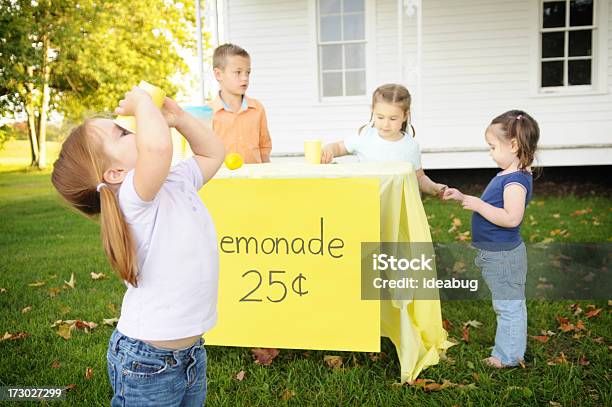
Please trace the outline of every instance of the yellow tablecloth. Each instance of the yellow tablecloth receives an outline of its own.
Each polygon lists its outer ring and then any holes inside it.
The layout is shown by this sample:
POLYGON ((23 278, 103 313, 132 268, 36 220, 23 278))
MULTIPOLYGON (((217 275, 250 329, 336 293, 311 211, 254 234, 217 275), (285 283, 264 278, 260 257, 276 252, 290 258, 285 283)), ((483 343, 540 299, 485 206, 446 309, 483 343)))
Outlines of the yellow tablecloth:
MULTIPOLYGON (((220 169, 215 178, 352 178, 376 177, 380 179, 380 218, 381 242, 431 242, 430 230, 420 196, 415 171, 410 163, 354 163, 321 165, 301 164, 297 163, 283 164, 268 163, 266 164, 246 165, 237 170, 220 169)), ((381 301, 381 334, 390 338, 396 348, 401 367, 401 382, 413 381, 425 367, 438 364, 441 353, 453 344, 447 340, 447 332, 443 329, 440 302, 436 300, 417 300, 413 302, 403 301, 381 301)))

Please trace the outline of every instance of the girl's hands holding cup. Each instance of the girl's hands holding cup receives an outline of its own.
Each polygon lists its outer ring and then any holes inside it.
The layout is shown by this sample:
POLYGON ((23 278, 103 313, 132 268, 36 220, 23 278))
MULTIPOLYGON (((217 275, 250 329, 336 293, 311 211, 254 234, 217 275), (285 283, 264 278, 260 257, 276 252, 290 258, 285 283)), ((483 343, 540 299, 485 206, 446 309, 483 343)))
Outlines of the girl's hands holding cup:
POLYGON ((135 116, 137 111, 141 106, 145 106, 149 104, 154 107, 153 102, 149 94, 140 88, 135 85, 130 91, 126 92, 124 98, 119 102, 119 106, 115 109, 115 113, 119 115, 130 116, 135 116))
POLYGON ((161 112, 169 127, 177 127, 177 126, 184 111, 174 100, 168 97, 165 97, 161 110, 161 112))

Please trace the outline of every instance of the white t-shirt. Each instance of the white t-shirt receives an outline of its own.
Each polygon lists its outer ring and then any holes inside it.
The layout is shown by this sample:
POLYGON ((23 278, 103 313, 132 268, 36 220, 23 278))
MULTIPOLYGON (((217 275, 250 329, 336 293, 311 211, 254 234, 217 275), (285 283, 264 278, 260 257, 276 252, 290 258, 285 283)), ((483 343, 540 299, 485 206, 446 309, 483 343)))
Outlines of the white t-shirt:
POLYGON ((128 173, 118 192, 119 205, 132 234, 136 249, 139 270, 137 288, 127 284, 117 329, 129 337, 142 340, 172 340, 198 335, 211 329, 216 324, 219 262, 216 233, 212 218, 196 192, 203 186, 202 173, 193 157, 171 168, 166 180, 153 200, 147 203, 141 199, 134 188, 134 170, 128 173))
POLYGON ((344 140, 344 144, 348 152, 352 154, 357 154, 361 162, 409 162, 413 164, 415 170, 421 169, 421 155, 419 145, 414 138, 407 133, 400 139, 396 141, 389 141, 382 138, 375 127, 367 126, 359 133, 349 137, 344 140))

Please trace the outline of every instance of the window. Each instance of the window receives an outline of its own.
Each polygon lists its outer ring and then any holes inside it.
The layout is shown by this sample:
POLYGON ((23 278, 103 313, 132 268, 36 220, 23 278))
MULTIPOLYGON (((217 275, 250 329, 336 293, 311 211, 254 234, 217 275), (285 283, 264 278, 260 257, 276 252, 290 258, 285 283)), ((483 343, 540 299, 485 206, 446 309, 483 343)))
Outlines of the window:
POLYGON ((544 90, 555 88, 566 88, 575 87, 590 88, 594 81, 594 53, 597 29, 595 15, 594 0, 563 0, 561 1, 543 1, 541 10, 540 31, 540 87, 544 90))
POLYGON ((318 42, 317 40, 320 97, 325 98, 352 96, 362 96, 366 94, 366 35, 365 12, 365 0, 317 0, 318 42))

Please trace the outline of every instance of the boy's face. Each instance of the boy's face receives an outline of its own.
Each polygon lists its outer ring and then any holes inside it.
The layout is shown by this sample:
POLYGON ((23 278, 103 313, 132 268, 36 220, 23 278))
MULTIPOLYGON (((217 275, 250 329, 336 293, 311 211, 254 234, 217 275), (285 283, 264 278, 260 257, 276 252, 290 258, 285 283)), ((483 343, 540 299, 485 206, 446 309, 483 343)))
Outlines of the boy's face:
POLYGON ((215 68, 214 71, 215 77, 223 91, 236 95, 244 95, 248 87, 251 70, 251 65, 250 58, 235 55, 227 57, 226 64, 224 69, 215 68))

